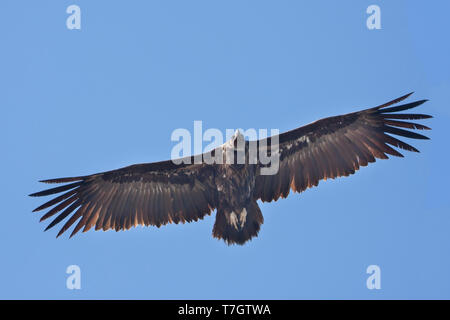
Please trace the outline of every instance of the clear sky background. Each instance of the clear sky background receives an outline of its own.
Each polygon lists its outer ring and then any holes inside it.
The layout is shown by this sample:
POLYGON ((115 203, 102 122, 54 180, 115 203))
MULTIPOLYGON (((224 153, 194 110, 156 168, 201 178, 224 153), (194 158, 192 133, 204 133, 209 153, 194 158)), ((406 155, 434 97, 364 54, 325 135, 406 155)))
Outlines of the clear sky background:
POLYGON ((440 1, 131 1, 9 1, 0 1, 0 122, 1 173, 0 274, 0 298, 232 299, 337 299, 450 298, 450 199, 448 189, 450 71, 449 2, 440 1), (413 99, 431 99, 416 111, 432 114, 435 118, 421 122, 432 127, 429 141, 413 141, 421 154, 405 153, 406 158, 378 162, 350 177, 320 183, 318 187, 277 202, 260 204, 265 218, 259 237, 243 246, 229 246, 211 236, 215 213, 198 223, 147 228, 139 227, 126 232, 86 232, 68 240, 68 233, 55 240, 58 228, 43 232, 47 222, 39 223, 40 214, 30 212, 46 199, 26 196, 45 187, 38 179, 91 174, 132 164, 169 159, 174 142, 169 141, 174 128, 193 129, 193 120, 202 120, 205 128, 274 128, 286 131, 321 118, 377 105, 414 90, 413 99), (66 289, 66 268, 73 264, 81 267, 82 290, 66 289), (366 289, 366 268, 373 264, 381 267, 381 290, 366 289), (73 3, 81 7, 81 30, 66 29, 67 7, 73 3), (366 8, 372 4, 380 5, 382 30, 368 30, 366 8))

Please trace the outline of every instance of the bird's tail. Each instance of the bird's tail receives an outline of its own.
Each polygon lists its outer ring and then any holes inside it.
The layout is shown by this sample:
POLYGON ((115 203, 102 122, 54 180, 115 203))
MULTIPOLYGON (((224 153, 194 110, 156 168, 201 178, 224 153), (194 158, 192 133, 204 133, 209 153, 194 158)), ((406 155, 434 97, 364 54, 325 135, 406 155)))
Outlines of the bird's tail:
POLYGON ((213 235, 215 238, 222 239, 228 244, 237 244, 242 245, 253 237, 256 237, 264 220, 260 209, 257 203, 254 200, 237 213, 228 209, 218 208, 216 216, 216 219, 213 230, 213 235))

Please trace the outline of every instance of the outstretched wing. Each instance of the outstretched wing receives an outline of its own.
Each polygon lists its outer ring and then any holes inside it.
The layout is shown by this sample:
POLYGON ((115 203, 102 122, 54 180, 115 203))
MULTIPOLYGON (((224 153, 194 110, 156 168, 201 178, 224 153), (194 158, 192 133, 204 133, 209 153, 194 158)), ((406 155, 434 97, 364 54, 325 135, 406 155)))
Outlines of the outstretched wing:
POLYGON ((50 228, 70 216, 57 235, 59 236, 80 219, 73 231, 71 237, 82 228, 84 232, 95 226, 95 230, 104 229, 124 230, 137 225, 151 225, 160 226, 172 222, 176 223, 196 221, 211 213, 216 206, 216 188, 212 185, 213 167, 203 164, 184 164, 176 165, 171 161, 134 165, 112 171, 86 176, 45 180, 40 182, 51 183, 67 183, 67 184, 32 194, 29 196, 45 196, 60 193, 64 193, 33 210, 38 211, 55 206, 42 217, 41 221, 58 214, 45 230, 50 228))
MULTIPOLYGON (((255 198, 264 201, 276 200, 280 197, 286 198, 290 190, 301 192, 313 186, 317 186, 321 179, 335 178, 352 174, 361 167, 375 161, 376 158, 387 159, 387 154, 402 157, 404 156, 391 146, 410 151, 419 152, 416 148, 392 136, 393 135, 416 139, 429 139, 423 135, 401 128, 425 130, 431 129, 420 124, 404 121, 431 118, 431 116, 423 114, 402 114, 397 112, 415 108, 428 100, 422 100, 393 107, 388 107, 409 97, 411 93, 376 107, 348 114, 322 119, 305 126, 280 134, 278 145, 280 157, 278 174, 272 175, 259 175, 256 180, 254 194, 255 198)), ((266 143, 270 145, 270 137, 266 143)))

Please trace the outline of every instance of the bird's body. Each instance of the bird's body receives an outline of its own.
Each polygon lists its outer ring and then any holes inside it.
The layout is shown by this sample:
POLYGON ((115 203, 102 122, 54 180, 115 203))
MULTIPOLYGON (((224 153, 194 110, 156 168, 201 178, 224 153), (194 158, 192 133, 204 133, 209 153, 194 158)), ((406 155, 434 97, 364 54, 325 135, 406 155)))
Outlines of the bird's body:
POLYGON ((218 156, 221 162, 195 161, 198 155, 185 158, 181 162, 167 161, 134 165, 119 169, 86 176, 43 180, 47 183, 67 183, 61 186, 35 193, 30 196, 43 196, 64 193, 33 210, 38 211, 54 206, 42 217, 41 221, 58 214, 47 229, 68 218, 58 236, 78 221, 71 235, 76 234, 82 227, 85 232, 93 227, 97 230, 124 230, 139 224, 159 226, 169 223, 197 221, 216 209, 216 219, 213 230, 213 236, 224 240, 229 244, 242 244, 258 234, 264 219, 256 200, 273 201, 287 197, 290 191, 299 192, 316 185, 323 179, 347 176, 376 159, 387 159, 387 154, 403 157, 395 148, 418 152, 414 147, 394 137, 393 135, 416 139, 427 139, 427 137, 404 129, 430 129, 426 126, 402 120, 427 119, 430 115, 397 113, 420 106, 425 100, 418 101, 393 107, 388 107, 407 98, 409 94, 379 106, 344 115, 326 118, 270 138, 259 140, 254 144, 244 140, 241 132, 236 132, 229 142, 199 157, 210 159, 218 156), (269 166, 251 152, 252 146, 257 146, 258 152, 263 151, 277 156, 277 170, 269 175, 262 172, 269 166))
MULTIPOLYGON (((217 196, 218 200, 217 207, 216 222, 213 229, 213 235, 218 238, 222 238, 229 243, 235 242, 241 244, 251 237, 257 234, 263 221, 262 215, 253 194, 257 173, 257 166, 246 161, 242 164, 234 163, 236 161, 226 161, 226 155, 224 163, 220 165, 216 165, 217 171, 214 182, 217 187, 217 196)), ((226 148, 224 154, 233 155, 236 160, 237 156, 234 152, 234 146, 233 142, 243 138, 241 132, 236 132, 227 145, 232 145, 231 150, 226 148)), ((245 149, 245 159, 249 158, 248 143, 245 149)))

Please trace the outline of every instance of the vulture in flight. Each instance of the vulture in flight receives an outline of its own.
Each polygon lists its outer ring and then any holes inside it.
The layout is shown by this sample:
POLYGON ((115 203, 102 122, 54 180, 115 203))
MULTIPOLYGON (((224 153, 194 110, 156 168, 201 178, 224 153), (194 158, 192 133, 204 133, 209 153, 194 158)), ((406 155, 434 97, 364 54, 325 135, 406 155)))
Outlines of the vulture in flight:
POLYGON ((200 156, 213 156, 223 150, 224 158, 242 151, 247 160, 242 163, 210 163, 195 161, 194 156, 183 158, 182 163, 171 160, 151 163, 137 164, 114 170, 89 175, 45 180, 40 182, 62 185, 29 195, 34 197, 61 194, 38 207, 34 211, 52 208, 42 216, 41 221, 56 216, 46 230, 67 219, 57 235, 61 235, 77 222, 70 237, 82 229, 86 232, 93 227, 97 230, 125 230, 138 225, 151 225, 159 227, 168 223, 182 223, 196 221, 216 210, 216 218, 212 233, 214 237, 222 239, 228 244, 243 244, 257 235, 264 218, 256 200, 269 202, 288 197, 290 190, 299 193, 318 184, 319 180, 352 175, 362 166, 366 166, 378 159, 388 159, 388 155, 404 157, 396 148, 417 152, 419 150, 394 136, 416 139, 429 139, 423 135, 406 129, 430 129, 423 125, 408 121, 431 118, 425 114, 399 112, 417 107, 427 100, 395 105, 412 95, 411 93, 379 106, 343 115, 326 118, 278 135, 255 141, 258 149, 276 150, 278 169, 275 174, 261 174, 266 165, 258 161, 250 163, 248 155, 252 141, 246 141, 239 131, 225 144, 200 156), (238 141, 243 141, 244 148, 238 141))

